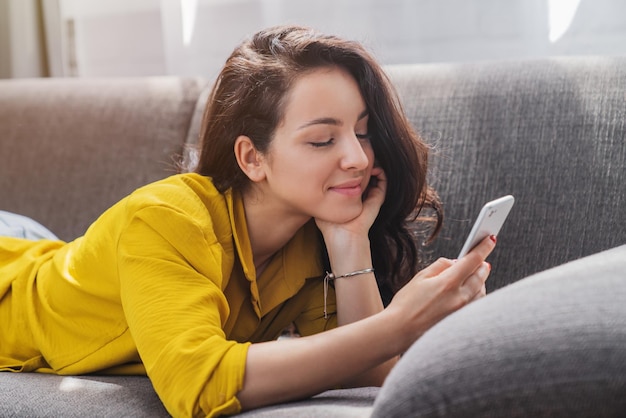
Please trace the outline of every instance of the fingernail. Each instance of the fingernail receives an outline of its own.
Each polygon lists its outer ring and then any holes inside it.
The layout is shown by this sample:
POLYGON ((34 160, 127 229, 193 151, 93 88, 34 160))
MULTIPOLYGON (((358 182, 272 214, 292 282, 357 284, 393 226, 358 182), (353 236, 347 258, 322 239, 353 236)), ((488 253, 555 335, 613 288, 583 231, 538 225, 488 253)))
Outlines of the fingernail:
POLYGON ((489 271, 491 271, 492 267, 490 263, 488 262, 487 261, 487 266, 489 271))
POLYGON ((497 239, 495 235, 490 235, 490 237, 488 238, 490 238, 492 242, 496 243, 497 241, 497 239))

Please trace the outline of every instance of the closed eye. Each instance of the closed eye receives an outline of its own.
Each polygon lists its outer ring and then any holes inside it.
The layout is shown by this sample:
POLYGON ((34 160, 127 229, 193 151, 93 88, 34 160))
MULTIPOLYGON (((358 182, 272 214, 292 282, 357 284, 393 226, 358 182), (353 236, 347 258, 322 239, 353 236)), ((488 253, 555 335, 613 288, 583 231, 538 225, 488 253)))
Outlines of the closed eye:
POLYGON ((320 148, 325 147, 330 145, 334 142, 334 138, 330 138, 328 141, 322 142, 309 142, 310 145, 316 148, 320 148))
POLYGON ((367 134, 355 134, 358 139, 363 140, 369 140, 371 139, 371 135, 367 134))

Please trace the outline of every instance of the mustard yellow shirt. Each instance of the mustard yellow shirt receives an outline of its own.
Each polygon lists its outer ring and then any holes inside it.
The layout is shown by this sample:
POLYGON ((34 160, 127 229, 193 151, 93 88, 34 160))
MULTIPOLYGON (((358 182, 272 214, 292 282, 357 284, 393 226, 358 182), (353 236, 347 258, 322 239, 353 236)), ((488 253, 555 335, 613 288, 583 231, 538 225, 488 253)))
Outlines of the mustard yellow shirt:
MULTIPOLYGON (((319 260, 320 247, 313 222, 304 226, 282 250, 275 255, 260 277, 256 277, 242 200, 228 192, 220 194, 208 178, 195 174, 180 174, 139 189, 104 213, 81 238, 69 243, 58 241, 30 241, 12 238, 0 238, 0 370, 46 372, 66 375, 96 372, 123 374, 147 373, 166 408, 173 416, 213 416, 240 412, 240 405, 235 395, 242 387, 249 343, 275 339, 284 328, 294 321, 302 335, 310 335, 336 326, 335 315, 324 320, 322 270, 319 260)), ((331 289, 328 299, 328 312, 335 313, 335 299, 331 289)))

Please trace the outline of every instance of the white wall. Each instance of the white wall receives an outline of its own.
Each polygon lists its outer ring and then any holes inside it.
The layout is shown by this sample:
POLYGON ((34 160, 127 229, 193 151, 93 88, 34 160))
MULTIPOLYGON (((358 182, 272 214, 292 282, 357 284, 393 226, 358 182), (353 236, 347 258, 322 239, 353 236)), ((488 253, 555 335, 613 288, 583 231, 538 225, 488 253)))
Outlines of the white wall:
POLYGON ((460 61, 585 54, 626 55, 626 2, 618 0, 294 0, 89 0, 60 0, 63 25, 72 20, 75 31, 74 45, 78 76, 132 76, 165 74, 214 76, 233 47, 245 36, 263 27, 283 23, 304 24, 364 42, 385 63, 460 61), (565 32, 557 39, 550 40, 558 35, 557 28, 564 28, 565 32))
POLYGON ((166 73, 161 20, 160 0, 61 0, 62 25, 67 36, 65 40, 67 53, 66 59, 75 61, 72 67, 78 76, 131 76, 160 75, 166 73), (68 35, 72 30, 74 35, 68 35))
POLYGON ((39 44, 43 38, 40 26, 36 0, 0 0, 0 62, 0 78, 25 77, 38 77, 47 75, 47 63, 39 44))
POLYGON ((0 0, 0 78, 7 78, 11 77, 10 44, 10 29, 9 8, 8 1, 0 0))

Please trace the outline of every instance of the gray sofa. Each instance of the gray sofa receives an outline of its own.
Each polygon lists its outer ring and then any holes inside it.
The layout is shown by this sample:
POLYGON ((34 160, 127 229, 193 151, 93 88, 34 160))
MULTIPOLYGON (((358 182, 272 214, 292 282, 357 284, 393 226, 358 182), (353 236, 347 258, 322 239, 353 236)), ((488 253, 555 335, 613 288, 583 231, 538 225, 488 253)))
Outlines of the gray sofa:
MULTIPOLYGON (((575 57, 519 61, 394 66, 388 68, 410 120, 434 148, 430 176, 444 203, 446 220, 441 235, 429 249, 431 256, 455 257, 482 203, 510 192, 517 200, 490 259, 494 270, 488 283, 489 296, 449 316, 423 336, 408 350, 382 387, 329 391, 310 399, 243 413, 245 417, 572 416, 623 416, 626 410, 626 119, 626 57, 575 57)), ((103 210, 139 186, 176 172, 185 144, 195 142, 209 81, 201 78, 167 77, 127 79, 56 79, 0 81, 0 209, 36 218, 66 241, 80 235, 103 210)), ((0 416, 168 416, 147 379, 142 376, 64 376, 0 373, 0 416)))

